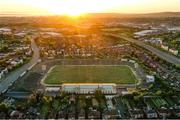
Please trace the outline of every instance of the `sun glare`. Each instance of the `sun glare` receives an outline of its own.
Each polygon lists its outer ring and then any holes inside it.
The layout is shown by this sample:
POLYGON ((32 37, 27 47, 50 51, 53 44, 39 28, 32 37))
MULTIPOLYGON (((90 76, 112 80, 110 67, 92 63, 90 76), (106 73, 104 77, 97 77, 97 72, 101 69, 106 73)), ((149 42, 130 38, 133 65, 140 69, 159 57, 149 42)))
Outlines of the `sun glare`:
POLYGON ((0 13, 24 13, 38 15, 61 15, 77 16, 82 15, 86 13, 137 13, 147 13, 151 12, 170 11, 180 11, 180 7, 178 5, 180 4, 180 0, 4 0, 0 0, 0 13), (165 1, 167 2, 163 5, 164 1, 165 1))
POLYGON ((91 7, 89 6, 81 0, 52 0, 54 1, 49 0, 45 0, 41 1, 41 0, 34 2, 36 0, 32 0, 30 3, 30 1, 26 1, 26 4, 31 4, 33 6, 47 10, 50 14, 61 15, 75 16, 79 16, 86 13, 91 10, 90 9, 91 7), (84 6, 85 5, 87 6, 84 6))
POLYGON ((53 14, 58 15, 62 15, 75 16, 79 16, 84 14, 86 13, 81 10, 83 9, 77 8, 79 9, 75 8, 74 9, 70 8, 72 9, 68 8, 61 9, 57 7, 51 7, 53 8, 48 8, 48 11, 53 14))
POLYGON ((29 0, 27 1, 22 1, 26 4, 39 8, 41 8, 48 11, 51 14, 61 15, 78 16, 88 13, 101 12, 103 10, 109 8, 107 7, 112 7, 111 3, 109 2, 107 3, 106 1, 103 5, 102 2, 95 0, 37 0, 29 0))

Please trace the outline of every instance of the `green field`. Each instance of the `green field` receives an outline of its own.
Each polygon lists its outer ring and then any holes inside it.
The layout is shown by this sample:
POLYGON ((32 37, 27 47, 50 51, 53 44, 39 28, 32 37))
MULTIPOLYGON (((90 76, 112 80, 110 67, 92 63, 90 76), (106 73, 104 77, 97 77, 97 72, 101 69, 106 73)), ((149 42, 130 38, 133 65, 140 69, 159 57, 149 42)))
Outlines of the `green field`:
POLYGON ((102 65, 62 65, 64 66, 59 65, 52 68, 50 72, 47 75, 43 82, 46 84, 51 84, 56 85, 54 84, 71 83, 108 83, 125 84, 134 84, 138 81, 132 71, 128 66, 124 66, 102 65))

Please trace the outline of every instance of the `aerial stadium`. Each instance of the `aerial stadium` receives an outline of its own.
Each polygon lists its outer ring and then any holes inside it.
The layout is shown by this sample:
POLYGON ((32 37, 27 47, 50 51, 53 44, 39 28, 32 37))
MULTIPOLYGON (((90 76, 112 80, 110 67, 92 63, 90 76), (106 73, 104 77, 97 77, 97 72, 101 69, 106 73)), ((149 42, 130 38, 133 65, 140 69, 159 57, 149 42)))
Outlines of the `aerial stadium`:
POLYGON ((93 93, 98 89, 102 90, 103 93, 110 94, 116 94, 116 87, 120 85, 133 85, 137 84, 139 80, 138 80, 136 72, 129 66, 127 65, 56 65, 51 68, 46 75, 42 80, 42 85, 43 83, 46 87, 51 86, 56 87, 60 87, 62 91, 65 91, 69 93, 79 93, 83 94, 93 93))

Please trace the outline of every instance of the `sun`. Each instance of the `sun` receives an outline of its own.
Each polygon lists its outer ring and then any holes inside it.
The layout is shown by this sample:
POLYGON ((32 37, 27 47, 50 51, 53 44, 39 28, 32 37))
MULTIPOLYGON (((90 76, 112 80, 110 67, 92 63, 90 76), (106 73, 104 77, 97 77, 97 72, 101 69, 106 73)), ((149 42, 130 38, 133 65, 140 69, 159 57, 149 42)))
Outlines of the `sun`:
POLYGON ((76 11, 78 12, 70 11, 66 13, 63 14, 74 17, 77 16, 81 16, 85 14, 86 13, 80 12, 76 11))

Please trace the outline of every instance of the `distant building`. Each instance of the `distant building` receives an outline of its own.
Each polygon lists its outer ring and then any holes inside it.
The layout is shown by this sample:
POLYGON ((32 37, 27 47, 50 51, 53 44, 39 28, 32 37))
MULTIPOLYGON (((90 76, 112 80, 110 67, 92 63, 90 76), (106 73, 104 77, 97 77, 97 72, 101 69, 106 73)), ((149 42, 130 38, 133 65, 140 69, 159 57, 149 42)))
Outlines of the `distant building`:
POLYGON ((151 41, 150 42, 155 44, 158 45, 162 45, 163 42, 162 42, 161 38, 153 38, 149 40, 151 41))
POLYGON ((145 30, 141 31, 134 33, 134 35, 140 37, 145 37, 143 36, 154 34, 158 32, 157 30, 145 30))
POLYGON ((58 95, 61 89, 60 87, 46 87, 45 91, 47 95, 51 96, 55 96, 58 95))
POLYGON ((161 45, 161 48, 168 51, 169 49, 169 47, 164 45, 161 45))
POLYGON ((125 59, 121 59, 122 62, 127 62, 129 60, 125 59))
POLYGON ((47 87, 45 91, 49 91, 50 92, 55 91, 56 92, 60 91, 60 88, 58 87, 47 87))
POLYGON ((26 36, 28 34, 25 32, 18 32, 20 33, 13 34, 16 36, 22 38, 26 36))
POLYGON ((0 28, 0 32, 11 32, 11 29, 9 28, 3 27, 5 28, 0 28))
POLYGON ((135 63, 134 66, 136 68, 138 68, 139 64, 138 66, 138 63, 135 63))
POLYGON ((133 60, 129 60, 129 62, 133 64, 137 62, 133 60))
POLYGON ((178 53, 178 50, 173 49, 169 49, 169 53, 170 52, 175 55, 178 55, 179 51, 178 53))

